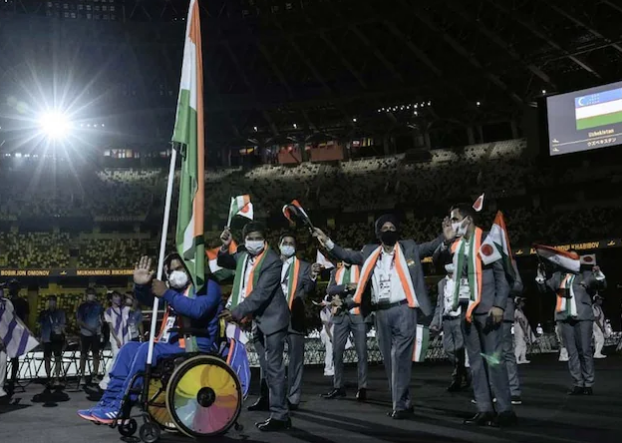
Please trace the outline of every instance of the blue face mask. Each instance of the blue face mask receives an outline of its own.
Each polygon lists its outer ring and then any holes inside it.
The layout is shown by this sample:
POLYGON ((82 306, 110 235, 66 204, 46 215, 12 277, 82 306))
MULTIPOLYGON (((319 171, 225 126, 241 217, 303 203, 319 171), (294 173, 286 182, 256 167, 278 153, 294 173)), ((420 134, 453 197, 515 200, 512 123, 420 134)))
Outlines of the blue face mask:
POLYGON ((281 245, 280 248, 281 254, 286 257, 288 258, 293 256, 295 253, 295 247, 291 245, 281 245))
POLYGON ((262 252, 265 246, 265 244, 263 240, 246 240, 245 243, 245 247, 247 251, 250 255, 256 256, 262 252))

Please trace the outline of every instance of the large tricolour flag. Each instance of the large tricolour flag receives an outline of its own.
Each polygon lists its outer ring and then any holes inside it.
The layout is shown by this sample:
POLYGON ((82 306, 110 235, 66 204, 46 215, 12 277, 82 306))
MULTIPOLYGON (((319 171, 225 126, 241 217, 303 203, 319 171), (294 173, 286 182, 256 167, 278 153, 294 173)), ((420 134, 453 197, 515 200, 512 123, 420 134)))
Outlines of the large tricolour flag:
POLYGON ((176 235, 177 250, 183 258, 192 278, 196 292, 201 291, 205 284, 204 210, 204 139, 203 76, 200 21, 198 0, 191 0, 188 16, 181 80, 176 119, 172 141, 178 144, 182 160, 180 179, 179 202, 176 235))
POLYGON ((0 297, 0 341, 4 344, 8 358, 16 358, 28 352, 33 349, 39 344, 27 328, 15 314, 12 303, 7 299, 0 297))
POLYGON ((573 252, 564 251, 550 246, 540 245, 535 245, 536 254, 557 266, 574 273, 578 273, 580 269, 580 259, 579 255, 573 252))
POLYGON ((482 261, 486 266, 498 260, 503 260, 503 266, 508 277, 512 282, 516 277, 516 270, 512 263, 512 253, 504 217, 502 212, 498 211, 490 231, 481 246, 479 253, 482 261))
POLYGON ((622 123, 622 88, 610 90, 575 98, 575 106, 576 126, 577 130, 581 130, 618 123, 622 123))
MULTIPOLYGON (((235 275, 235 271, 223 268, 218 265, 217 261, 219 249, 221 248, 217 247, 212 249, 207 250, 208 265, 210 273, 219 281, 224 280, 235 275)), ((237 250, 237 245, 235 241, 232 241, 229 247, 229 253, 234 255, 237 250)))

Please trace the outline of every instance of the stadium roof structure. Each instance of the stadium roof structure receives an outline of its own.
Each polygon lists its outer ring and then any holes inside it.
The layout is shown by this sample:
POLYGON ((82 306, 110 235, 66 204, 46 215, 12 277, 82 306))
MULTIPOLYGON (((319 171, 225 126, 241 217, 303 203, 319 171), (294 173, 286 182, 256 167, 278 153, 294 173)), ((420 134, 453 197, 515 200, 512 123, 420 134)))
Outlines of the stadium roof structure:
MULTIPOLYGON (((316 134, 351 135, 385 134, 392 131, 440 131, 518 119, 522 112, 542 96, 616 81, 622 77, 622 4, 609 0, 199 0, 203 12, 204 54, 208 137, 215 142, 279 141, 316 134)), ((0 77, 22 61, 24 40, 38 42, 37 56, 44 58, 52 47, 73 55, 73 62, 101 60, 97 68, 109 70, 100 76, 109 89, 124 89, 125 109, 142 106, 172 121, 181 61, 184 21, 189 0, 6 0, 0 3, 0 55, 11 64, 0 63, 0 77)), ((110 104, 121 100, 109 97, 110 104)))

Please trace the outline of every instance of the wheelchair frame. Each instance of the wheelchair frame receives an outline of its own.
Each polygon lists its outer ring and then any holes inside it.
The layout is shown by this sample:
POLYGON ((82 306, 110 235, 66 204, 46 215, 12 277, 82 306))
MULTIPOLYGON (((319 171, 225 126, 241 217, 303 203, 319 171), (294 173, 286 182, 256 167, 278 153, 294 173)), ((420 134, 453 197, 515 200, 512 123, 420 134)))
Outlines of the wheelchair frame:
MULTIPOLYGON (((173 356, 166 357, 156 365, 154 373, 148 366, 146 371, 140 371, 133 375, 126 391, 123 396, 120 408, 121 414, 109 427, 118 429, 119 433, 125 437, 132 437, 138 430, 141 441, 145 443, 156 443, 160 438, 163 427, 166 432, 172 430, 154 420, 149 411, 149 407, 153 405, 152 401, 162 393, 168 393, 169 381, 179 366, 196 357, 212 357, 224 363, 230 370, 230 368, 218 354, 194 352, 177 354, 173 356), (149 386, 153 378, 164 380, 159 392, 150 398, 149 393, 149 386), (173 362, 172 369, 167 378, 163 378, 166 371, 166 365, 169 360, 173 362), (132 416, 132 410, 136 403, 140 404, 140 413, 132 416), (137 380, 143 377, 143 386, 139 388, 133 388, 137 380), (139 395, 138 401, 131 401, 131 395, 139 395), (135 417, 143 420, 140 428, 135 417), (183 359, 179 365, 174 364, 177 359, 183 359)), ((213 436, 224 434, 233 426, 236 431, 240 431, 244 428, 238 421, 241 410, 242 397, 241 384, 236 374, 231 369, 231 374, 235 379, 240 401, 236 415, 230 425, 218 432, 213 434, 213 436)), ((182 429, 177 428, 173 431, 180 431, 187 435, 182 429)), ((164 402, 169 402, 167 397, 164 402)), ((170 418, 175 421, 173 417, 170 418)))

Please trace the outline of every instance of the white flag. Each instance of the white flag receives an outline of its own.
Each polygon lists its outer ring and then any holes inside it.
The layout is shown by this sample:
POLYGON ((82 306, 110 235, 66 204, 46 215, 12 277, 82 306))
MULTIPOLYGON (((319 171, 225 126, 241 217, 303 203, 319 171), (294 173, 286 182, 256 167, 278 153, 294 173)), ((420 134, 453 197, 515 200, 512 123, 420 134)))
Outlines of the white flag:
POLYGON ((316 264, 317 263, 321 265, 326 269, 333 269, 334 267, 333 263, 328 260, 320 251, 321 250, 317 250, 316 264))

